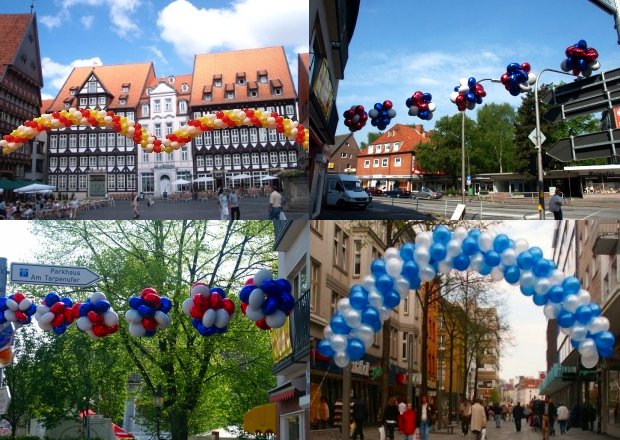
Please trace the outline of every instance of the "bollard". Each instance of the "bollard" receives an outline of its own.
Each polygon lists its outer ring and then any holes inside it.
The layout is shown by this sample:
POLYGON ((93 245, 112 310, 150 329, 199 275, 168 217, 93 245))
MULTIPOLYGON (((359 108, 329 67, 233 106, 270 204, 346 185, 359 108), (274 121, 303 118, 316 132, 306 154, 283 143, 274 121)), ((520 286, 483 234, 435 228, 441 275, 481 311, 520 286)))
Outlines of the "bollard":
POLYGON ((219 432, 217 431, 212 431, 211 436, 212 436, 212 440, 219 440, 219 432))

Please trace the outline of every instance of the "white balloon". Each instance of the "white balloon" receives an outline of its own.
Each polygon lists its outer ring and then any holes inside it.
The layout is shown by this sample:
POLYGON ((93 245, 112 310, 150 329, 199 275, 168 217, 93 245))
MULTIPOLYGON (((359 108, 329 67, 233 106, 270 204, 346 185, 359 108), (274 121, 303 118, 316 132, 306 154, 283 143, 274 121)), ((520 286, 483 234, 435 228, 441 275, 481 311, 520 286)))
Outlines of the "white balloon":
POLYGON ((457 97, 458 99, 459 93, 455 91, 450 94, 450 100, 455 104, 457 97))
POLYGON ((584 357, 591 357, 598 353, 597 350, 596 345, 593 339, 589 338, 585 338, 580 342, 579 347, 578 349, 580 354, 584 357))
POLYGON ((460 243, 466 238, 468 233, 466 228, 462 226, 458 226, 453 233, 452 238, 453 239, 460 243))
POLYGON ((171 319, 170 315, 158 310, 158 311, 155 312, 154 318, 155 320, 158 324, 158 328, 163 329, 169 327, 171 323, 171 319))
POLYGON ((515 240, 515 250, 517 255, 529 249, 529 244, 527 240, 523 238, 519 238, 515 240))
POLYGON ((92 323, 87 316, 83 316, 79 318, 78 318, 76 322, 78 328, 83 331, 87 331, 92 329, 92 323))
POLYGON ((53 327, 52 326, 51 321, 46 323, 41 323, 43 322, 38 321, 38 324, 41 329, 45 331, 51 331, 53 327))
POLYGON ((586 357, 582 357, 581 360, 582 365, 587 368, 593 368, 597 365, 599 360, 599 356, 597 352, 594 355, 586 357))
POLYGON ((388 259, 395 258, 400 258, 400 253, 398 249, 394 247, 387 248, 384 254, 384 258, 387 262, 388 259))
MULTIPOLYGON (((434 112, 436 109, 436 104, 432 102, 428 103, 428 109, 430 112, 434 112)), ((428 115, 431 116, 433 115, 428 115)))
POLYGON ((535 285, 536 279, 533 274, 529 271, 521 271, 520 276, 519 284, 524 287, 531 287, 535 285))
POLYGON ((503 268, 499 267, 496 267, 492 269, 491 274, 491 279, 494 281, 501 281, 504 277, 503 268))
POLYGON ((445 261, 441 261, 438 266, 439 272, 441 274, 445 274, 449 273, 452 269, 452 265, 450 261, 443 260, 445 261))
POLYGON ((587 305, 591 303, 591 298, 590 294, 587 290, 581 289, 578 293, 577 295, 580 305, 587 305))
POLYGON ((253 277, 254 284, 258 286, 264 281, 273 278, 273 275, 271 271, 266 269, 260 269, 253 277))
POLYGON ((493 238, 491 234, 490 233, 485 231, 481 233, 478 240, 480 249, 485 252, 489 251, 494 248, 493 247, 493 238))
POLYGON ((542 278, 543 279, 538 279, 537 281, 534 285, 534 290, 537 294, 542 295, 548 292, 551 287, 551 285, 548 279, 542 278))
POLYGON ((29 298, 24 298, 18 305, 18 309, 22 311, 25 311, 29 309, 32 304, 32 300, 29 298))
POLYGON ((119 320, 118 315, 114 310, 110 309, 109 310, 105 312, 103 316, 104 320, 104 324, 108 327, 111 327, 117 325, 119 320))
POLYGON ((128 323, 141 323, 142 319, 142 317, 138 311, 133 309, 129 309, 125 314, 125 318, 128 323))
POLYGON ((560 326, 560 331, 564 334, 570 336, 570 328, 565 328, 560 326))
POLYGON ((260 289, 255 289, 250 293, 248 301, 249 306, 251 306, 255 308, 257 308, 261 307, 265 299, 265 295, 263 291, 260 289))
POLYGON ((543 312, 546 318, 549 319, 555 319, 561 308, 558 304, 552 303, 548 303, 550 304, 546 304, 543 308, 543 312))
POLYGON ((48 312, 41 315, 37 318, 37 320, 40 326, 42 325, 49 324, 53 321, 55 317, 54 313, 48 311, 48 312))
POLYGON ((257 321, 264 318, 265 316, 261 308, 257 308, 250 306, 249 305, 246 309, 246 316, 251 320, 256 322, 257 321))
POLYGON ((183 311, 186 315, 190 315, 190 310, 193 304, 193 299, 191 298, 187 298, 183 301, 182 305, 182 309, 183 311))
POLYGON ((386 260, 386 272, 391 276, 395 278, 400 276, 403 264, 403 260, 399 257, 394 257, 386 260))
POLYGON ((223 328, 227 326, 230 318, 230 316, 226 310, 224 309, 218 309, 216 312, 215 326, 218 328, 223 328))
POLYGON ((430 265, 426 264, 422 269, 420 273, 420 280, 424 282, 431 281, 436 275, 435 269, 430 265))
POLYGON ((274 328, 279 328, 283 326, 286 321, 286 315, 282 310, 278 309, 270 315, 265 316, 265 321, 269 327, 274 328))
POLYGON ((360 339, 365 344, 366 349, 370 348, 373 344, 374 340, 374 332, 372 328, 367 325, 363 324, 358 327, 352 330, 351 335, 352 337, 356 337, 360 339))
POLYGON ((330 325, 327 325, 324 329, 323 331, 324 339, 330 339, 330 337, 334 334, 332 329, 330 325))
POLYGON ((453 238, 447 244, 447 258, 449 259, 460 254, 461 252, 461 243, 457 240, 453 238))
POLYGON ((414 105, 413 104, 410 108, 409 106, 408 115, 413 116, 417 116, 417 115, 419 111, 418 107, 417 107, 414 105))
POLYGON ((484 258, 482 254, 481 253, 477 253, 470 258, 470 269, 474 270, 475 271, 479 271, 482 266, 484 263, 484 258))
POLYGON ((8 309, 4 311, 3 315, 5 320, 11 322, 16 322, 17 318, 16 319, 15 311, 11 310, 12 309, 8 309))
POLYGON ((133 322, 129 324, 129 328, 128 329, 130 334, 135 337, 141 337, 145 335, 146 331, 145 327, 140 323, 133 323, 133 322))
POLYGON ((414 259, 418 266, 421 267, 428 265, 428 264, 430 260, 430 253, 428 248, 426 247, 417 247, 416 245, 416 248, 414 252, 414 259))
POLYGON ((336 352, 334 356, 334 362, 337 366, 341 368, 345 368, 350 362, 349 356, 343 351, 336 352))
POLYGON ((603 316, 598 316, 591 319, 587 326, 587 328, 590 333, 595 334, 600 332, 609 330, 609 326, 610 324, 608 318, 603 316))
POLYGON ((42 315, 50 311, 50 307, 49 307, 45 305, 37 305, 36 315, 42 315))
POLYGON ((351 307, 349 298, 342 298, 338 301, 337 306, 337 310, 341 313, 343 314, 347 312, 351 307))
POLYGON ((528 76, 528 82, 530 85, 534 85, 536 81, 537 76, 533 73, 529 73, 528 76))
MULTIPOLYGON (((214 325, 216 318, 216 311, 213 309, 210 309, 206 310, 202 318, 202 325, 206 328, 212 327, 214 325)), ((247 313, 247 308, 246 311, 247 313)))
POLYGON ((210 287, 204 284, 199 284, 192 287, 190 292, 191 296, 198 294, 199 295, 210 295, 210 287))
POLYGON ((561 285, 561 284, 565 278, 565 277, 564 273, 560 270, 559 269, 555 269, 549 278, 552 285, 561 285))
POLYGON ((11 310, 13 311, 17 311, 18 309, 18 303, 15 301, 11 299, 7 298, 6 301, 6 307, 11 310))
POLYGON ((358 310, 351 308, 345 313, 344 314, 344 319, 347 325, 352 328, 356 328, 360 326, 361 324, 361 312, 358 310))
POLYGON ((107 299, 106 295, 102 292, 96 291, 98 292, 93 292, 90 297, 91 304, 93 304, 97 302, 98 301, 103 300, 107 301, 107 299))
POLYGON ((378 310, 383 306, 383 295, 376 290, 377 289, 373 289, 369 292, 368 297, 368 301, 371 306, 378 310))
POLYGON ((330 339, 330 343, 333 350, 337 352, 342 352, 346 349, 348 341, 347 337, 343 335, 338 334, 334 334, 330 339))
POLYGON ((395 281, 394 286, 394 290, 396 290, 399 294, 402 300, 403 299, 407 296, 407 295, 410 289, 410 286, 408 281, 403 277, 400 277, 395 281))
POLYGON ((382 321, 384 321, 390 318, 392 310, 387 308, 384 306, 379 309, 380 316, 382 321))
POLYGON ((501 261, 504 266, 511 266, 515 265, 516 261, 516 254, 515 250, 511 248, 507 248, 501 255, 501 261))
POLYGON ((415 241, 416 246, 416 250, 420 247, 429 248, 432 241, 432 234, 428 231, 422 231, 417 234, 415 241))
POLYGON ((576 324, 571 328, 571 332, 570 334, 572 339, 578 342, 582 341, 586 338, 588 331, 587 327, 584 325, 576 324))
POLYGON ((86 330, 86 333, 91 337, 94 339, 97 339, 98 338, 92 329, 88 329, 90 330, 86 330))
POLYGON ((579 300, 577 296, 573 294, 569 294, 571 295, 567 295, 562 303, 563 308, 572 313, 574 313, 579 306, 580 305, 579 300))
POLYGON ((375 277, 372 275, 369 275, 365 276, 362 282, 362 284, 365 289, 369 291, 374 288, 375 284, 375 277))

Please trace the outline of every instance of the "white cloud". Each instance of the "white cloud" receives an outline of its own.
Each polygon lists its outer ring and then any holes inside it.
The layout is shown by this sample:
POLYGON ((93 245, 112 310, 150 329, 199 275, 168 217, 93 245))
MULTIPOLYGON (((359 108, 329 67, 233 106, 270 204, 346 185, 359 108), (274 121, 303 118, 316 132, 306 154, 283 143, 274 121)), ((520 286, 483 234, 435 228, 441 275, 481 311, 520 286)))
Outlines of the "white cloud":
POLYGON ((47 57, 42 57, 42 67, 43 75, 47 91, 51 88, 58 92, 63 85, 74 67, 103 65, 102 61, 99 57, 95 57, 88 59, 81 59, 75 60, 66 65, 58 63, 47 57))
POLYGON ((155 55, 155 57, 161 61, 165 65, 169 64, 167 59, 166 58, 163 53, 157 46, 152 45, 150 46, 143 47, 150 52, 155 55))
POLYGON ((55 98, 55 96, 48 93, 42 93, 41 96, 42 100, 53 99, 55 98))
POLYGON ((39 22, 48 28, 51 29, 61 26, 64 20, 68 18, 68 14, 65 10, 61 10, 55 15, 43 15, 39 17, 39 22))
POLYGON ((215 49, 237 50, 281 45, 307 49, 308 45, 308 25, 309 15, 308 2, 289 2, 282 0, 234 0, 229 8, 199 8, 186 0, 174 0, 159 12, 157 22, 162 39, 172 44, 177 54, 190 64, 195 54, 211 52, 215 49))
POLYGON ((94 17, 93 15, 90 15, 86 16, 82 16, 80 19, 83 25, 86 29, 90 29, 91 28, 94 21, 94 17))

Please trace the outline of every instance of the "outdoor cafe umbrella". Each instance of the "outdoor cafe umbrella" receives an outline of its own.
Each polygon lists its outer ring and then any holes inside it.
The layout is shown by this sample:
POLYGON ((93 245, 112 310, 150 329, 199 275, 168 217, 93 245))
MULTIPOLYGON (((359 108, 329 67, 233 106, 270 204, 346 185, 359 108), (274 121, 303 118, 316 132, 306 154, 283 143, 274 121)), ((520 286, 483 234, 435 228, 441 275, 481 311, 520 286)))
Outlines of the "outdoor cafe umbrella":
POLYGON ((200 177, 194 180, 194 183, 213 182, 214 180, 214 178, 205 176, 204 177, 200 177))
POLYGON ((35 183, 36 184, 32 184, 19 188, 15 189, 14 192, 24 194, 48 193, 53 191, 57 188, 55 186, 35 183))
POLYGON ((245 174, 240 174, 232 177, 233 180, 242 179, 248 179, 252 177, 251 175, 247 174, 243 173, 245 174))
POLYGON ((263 181, 272 180, 276 180, 279 178, 277 177, 268 175, 263 177, 259 180, 263 181))
POLYGON ((172 184, 177 185, 183 185, 190 184, 191 182, 184 179, 178 179, 173 182, 172 183, 172 184))

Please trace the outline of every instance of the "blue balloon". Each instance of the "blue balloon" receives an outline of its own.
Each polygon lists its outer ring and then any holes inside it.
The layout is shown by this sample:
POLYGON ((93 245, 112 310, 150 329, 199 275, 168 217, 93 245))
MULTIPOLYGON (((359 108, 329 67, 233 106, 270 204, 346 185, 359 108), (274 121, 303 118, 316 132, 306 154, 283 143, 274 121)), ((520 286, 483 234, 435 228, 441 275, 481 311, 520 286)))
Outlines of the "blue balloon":
POLYGON ((172 307, 172 303, 170 299, 166 297, 161 297, 160 300, 160 308, 159 310, 164 313, 169 313, 172 307))
POLYGON ((367 307, 362 313, 362 323, 369 325, 376 333, 381 329, 382 325, 379 313, 377 310, 372 307, 367 307))
POLYGON ((474 77, 470 77, 468 80, 468 85, 470 89, 475 89, 477 83, 475 78, 474 77))
POLYGON ((278 308, 278 299, 275 297, 271 296, 266 298, 262 305, 262 310, 265 315, 270 315, 275 312, 278 308))
POLYGON ((405 103, 407 108, 411 107, 413 103, 411 98, 407 98, 406 103, 405 103))
POLYGON ((73 306, 73 302, 70 298, 66 297, 63 297, 60 301, 68 308, 72 307, 73 306))
POLYGON ((419 269, 416 263, 412 260, 409 260, 404 263, 402 268, 401 271, 401 275, 408 279, 409 280, 412 278, 419 278, 419 269))
POLYGON ((432 97, 431 93, 424 93, 422 99, 425 102, 430 103, 432 101, 432 97))
POLYGON ((600 306, 599 305, 595 303, 591 303, 590 306, 592 317, 596 317, 601 316, 602 311, 600 306))
POLYGON ((372 275, 376 278, 378 278, 386 273, 385 265, 385 261, 382 259, 375 259, 371 264, 371 271, 372 275))
POLYGON ((225 333, 227 331, 228 327, 227 324, 226 326, 219 328, 214 326, 215 330, 216 333, 221 334, 225 333))
POLYGON ((582 72, 586 70, 588 66, 588 61, 584 58, 580 58, 578 62, 578 66, 579 68, 582 72))
POLYGON ((614 353, 614 351, 613 347, 597 347, 599 356, 606 358, 612 357, 614 353))
POLYGON ((50 307, 57 302, 60 301, 60 296, 55 292, 49 292, 45 297, 45 301, 47 306, 50 307))
POLYGON ((562 287, 557 285, 552 287, 551 287, 547 293, 548 296, 550 301, 557 304, 561 303, 565 298, 565 293, 562 287))
POLYGON ((520 289, 523 295, 527 296, 531 296, 535 294, 535 291, 533 286, 529 286, 527 287, 522 285, 521 284, 520 289))
POLYGON ((403 261, 408 262, 406 261, 411 261, 414 259, 415 245, 416 244, 411 243, 407 243, 400 247, 400 255, 403 260, 403 261))
POLYGON ((455 269, 460 271, 464 271, 468 269, 470 264, 470 261, 468 256, 464 254, 460 254, 456 256, 452 259, 452 264, 455 269))
POLYGON ((418 275, 414 277, 408 278, 409 283, 410 285, 410 289, 414 290, 419 288, 419 287, 421 284, 421 280, 418 275))
POLYGON ((199 319, 193 318, 192 317, 191 322, 194 328, 198 328, 198 323, 199 325, 202 321, 199 319))
POLYGON ((587 49, 587 44, 585 40, 582 39, 578 41, 575 46, 578 48, 583 49, 587 49))
POLYGON ((348 342, 346 349, 346 353, 347 353, 351 361, 357 361, 361 359, 364 355, 366 350, 363 342, 358 338, 351 338, 348 342))
POLYGON ((423 110, 418 112, 418 117, 424 120, 426 120, 429 116, 432 113, 427 110, 423 110))
POLYGON ((580 341, 575 341, 575 340, 571 338, 571 340, 570 338, 571 345, 574 349, 578 349, 580 344, 580 341))
POLYGON ((447 226, 442 224, 435 227, 432 233, 434 243, 439 243, 446 244, 450 241, 452 234, 451 230, 447 226))
POLYGON ((111 306, 110 303, 106 300, 102 300, 98 301, 93 305, 94 309, 97 313, 104 313, 109 310, 111 306))
POLYGON ((347 324, 343 316, 339 313, 337 313, 331 317, 330 325, 334 333, 339 334, 343 334, 345 335, 350 333, 351 329, 347 324))
POLYGON ((278 300, 278 308, 284 312, 285 314, 289 314, 293 309, 295 304, 295 300, 291 293, 287 293, 286 292, 281 294, 280 298, 278 300))
MULTIPOLYGON (((0 324, 3 324, 7 322, 6 318, 5 318, 3 313, 0 313, 0 324)), ((7 344, 1 344, 3 346, 7 344)), ((9 341, 10 343, 10 340, 9 341)))
POLYGON ((577 294, 581 288, 581 283, 576 277, 570 276, 563 280, 562 285, 566 295, 573 294, 577 294))
POLYGON ((498 234, 495 238, 493 244, 493 248, 496 252, 501 254, 502 252, 510 247, 510 240, 507 235, 503 234, 498 234))
POLYGON ((501 262, 501 258, 500 254, 495 251, 491 250, 492 251, 485 252, 484 255, 484 262, 489 266, 493 267, 498 266, 501 262))
POLYGON ((383 105, 381 103, 377 103, 374 105, 374 109, 380 112, 381 111, 383 110, 383 105))
POLYGON ((292 287, 290 283, 287 279, 286 279, 281 278, 276 280, 276 284, 278 288, 281 292, 290 293, 292 292, 292 287))
POLYGON ((466 100, 470 102, 475 102, 476 100, 476 96, 474 92, 470 91, 465 94, 466 100))
POLYGON ((131 308, 137 310, 142 304, 143 306, 143 302, 142 298, 135 296, 129 298, 128 303, 131 308))
POLYGON ((471 236, 465 238, 462 243, 462 250, 465 255, 470 256, 476 254, 479 250, 477 240, 478 239, 471 236))
POLYGON ((89 312, 93 310, 93 306, 90 302, 86 302, 86 303, 81 304, 79 308, 79 315, 80 317, 87 316, 88 312, 89 312))
POLYGON ((548 298, 546 294, 541 295, 534 293, 533 298, 532 298, 535 305, 542 306, 546 304, 548 300, 548 298))
POLYGON ((575 318, 574 314, 566 310, 561 310, 556 319, 559 325, 564 328, 569 328, 573 326, 575 322, 575 318))
POLYGON ((467 234, 468 236, 473 238, 477 241, 481 233, 479 229, 477 228, 473 228, 469 230, 467 234))
POLYGON ((352 308, 359 310, 364 310, 368 305, 368 292, 363 286, 359 285, 355 285, 350 288, 349 299, 352 308))
POLYGON ((152 330, 148 330, 145 332, 145 336, 148 337, 153 337, 156 333, 156 329, 152 330))
POLYGON ((226 293, 223 288, 218 287, 214 287, 210 289, 210 293, 218 293, 222 299, 226 297, 226 293))
POLYGON ((485 263, 483 263, 481 267, 480 267, 478 271, 481 275, 485 276, 490 274, 491 273, 493 268, 489 265, 485 263))
POLYGON ((5 297, 0 297, 0 310, 7 310, 7 308, 6 304, 7 298, 5 297))
POLYGON ((278 285, 277 285, 275 280, 271 279, 267 279, 260 283, 260 289, 264 292, 269 296, 279 295, 279 290, 278 285))
POLYGON ((483 98, 481 96, 477 95, 475 101, 478 104, 482 104, 483 100, 483 98))
POLYGON ((34 315, 36 311, 36 306, 33 302, 33 304, 31 304, 26 313, 29 315, 34 315))
POLYGON ((589 305, 580 305, 576 310, 574 315, 575 315, 576 322, 577 321, 582 324, 587 324, 590 320, 592 317, 591 310, 589 305))
POLYGON ((504 276, 506 281, 511 284, 516 284, 520 279, 520 270, 518 266, 514 265, 513 266, 509 266, 504 269, 504 276))
POLYGON ((435 243, 431 246, 430 250, 430 254, 431 258, 435 261, 441 261, 446 257, 447 251, 446 246, 442 243, 435 243))
POLYGON ((397 307, 400 302, 400 296, 397 291, 392 290, 392 291, 385 295, 384 296, 384 306, 387 308, 391 309, 397 307))
POLYGON ((392 277, 388 276, 390 275, 385 274, 376 279, 375 284, 376 287, 378 291, 384 295, 384 296, 388 294, 393 288, 394 283, 392 277))
POLYGON ((550 263, 549 265, 549 260, 543 258, 539 258, 541 259, 536 260, 533 266, 532 271, 536 276, 541 278, 549 276, 552 269, 550 263))
POLYGON ((613 349, 615 342, 615 337, 611 332, 607 331, 603 331, 598 333, 594 335, 594 340, 598 349, 599 348, 613 349))
POLYGON ((531 247, 528 251, 532 256, 534 260, 535 261, 543 257, 543 251, 538 247, 531 247))
POLYGON ((62 323, 62 324, 58 326, 52 327, 52 330, 57 334, 62 334, 66 331, 67 327, 67 325, 66 323, 62 323))
POLYGON ((156 310, 147 305, 143 304, 138 307, 137 311, 144 317, 153 317, 155 314, 156 310))
POLYGON ((200 335, 205 336, 207 336, 208 331, 206 327, 200 322, 199 322, 196 327, 196 328, 200 335))
POLYGON ((565 59, 566 63, 567 70, 572 70, 574 66, 573 65, 573 61, 571 57, 569 57, 565 59))
POLYGON ((329 341, 330 340, 324 339, 318 343, 317 348, 318 352, 322 355, 330 358, 334 356, 335 352, 331 346, 331 345, 329 341))
POLYGON ((253 285, 245 285, 241 290, 239 294, 239 297, 242 302, 248 304, 249 296, 251 292, 257 288, 257 286, 253 285))
POLYGON ((533 265, 534 261, 532 254, 528 251, 525 251, 520 253, 517 257, 516 261, 518 266, 521 270, 526 270, 530 269, 533 265))

